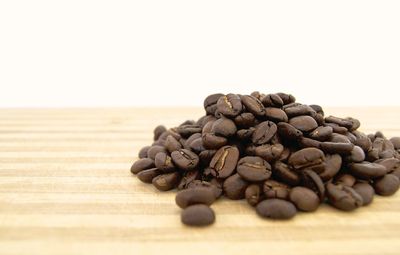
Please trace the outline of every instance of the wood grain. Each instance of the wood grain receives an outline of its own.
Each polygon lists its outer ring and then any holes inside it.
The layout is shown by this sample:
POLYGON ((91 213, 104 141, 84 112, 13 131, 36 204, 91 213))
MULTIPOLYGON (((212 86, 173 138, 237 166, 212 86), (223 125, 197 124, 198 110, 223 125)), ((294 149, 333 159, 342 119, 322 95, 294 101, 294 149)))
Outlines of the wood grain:
MULTIPOLYGON (((323 205, 316 213, 303 213, 288 221, 272 221, 259 218, 245 202, 222 199, 213 205, 217 215, 217 221, 212 227, 200 228, 191 228, 181 225, 179 217, 180 210, 174 205, 174 192, 162 193, 130 176, 129 168, 141 147, 151 143, 153 127, 161 123, 171 127, 187 119, 201 116, 203 110, 196 108, 104 108, 90 109, 0 109, 0 254, 187 254, 363 254, 400 254, 400 194, 387 198, 377 197, 372 205, 360 209, 353 213, 345 213, 323 205)), ((400 107, 379 107, 375 108, 333 108, 326 110, 327 114, 358 117, 362 123, 361 129, 366 132, 381 130, 388 136, 400 136, 400 107)))

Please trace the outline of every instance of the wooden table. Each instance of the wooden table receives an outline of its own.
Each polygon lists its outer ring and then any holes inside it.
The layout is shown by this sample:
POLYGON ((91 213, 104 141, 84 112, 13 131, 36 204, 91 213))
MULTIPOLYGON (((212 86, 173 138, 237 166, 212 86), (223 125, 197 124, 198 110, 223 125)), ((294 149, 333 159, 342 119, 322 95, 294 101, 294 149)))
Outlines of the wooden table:
MULTIPOLYGON (((372 205, 360 209, 353 213, 345 213, 322 205, 316 213, 301 213, 291 221, 275 221, 260 219, 244 201, 219 200, 212 207, 216 210, 217 220, 213 227, 191 228, 181 225, 179 216, 180 210, 174 203, 174 192, 159 193, 150 185, 143 184, 131 175, 129 169, 141 147, 151 143, 153 127, 160 123, 172 127, 189 118, 201 116, 203 110, 195 108, 124 109, 0 109, 0 254, 165 254, 312 254, 400 254, 400 194, 387 198, 377 197, 372 205)), ((368 132, 383 130, 387 136, 400 136, 400 108, 335 108, 326 110, 327 114, 358 117, 362 122, 362 130, 368 132)))

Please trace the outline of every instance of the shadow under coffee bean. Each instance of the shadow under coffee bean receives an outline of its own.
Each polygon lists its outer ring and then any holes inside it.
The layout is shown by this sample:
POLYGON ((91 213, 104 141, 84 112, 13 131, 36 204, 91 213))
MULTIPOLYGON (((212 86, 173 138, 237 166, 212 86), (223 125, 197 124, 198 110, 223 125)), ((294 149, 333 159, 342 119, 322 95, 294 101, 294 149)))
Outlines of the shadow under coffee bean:
POLYGON ((152 184, 160 191, 177 189, 176 204, 182 208, 181 219, 182 223, 193 226, 206 226, 215 222, 215 214, 211 207, 212 203, 222 196, 233 200, 246 199, 249 205, 254 207, 259 217, 284 220, 292 219, 298 212, 315 212, 321 203, 327 203, 340 210, 351 211, 373 202, 374 195, 387 196, 393 195, 400 187, 400 137, 387 138, 379 131, 374 134, 365 134, 358 130, 361 124, 357 119, 349 117, 325 116, 321 106, 298 103, 293 95, 284 93, 264 94, 256 91, 249 95, 227 94, 211 94, 204 101, 205 115, 196 121, 187 120, 177 127, 168 129, 161 124, 154 129, 154 140, 152 145, 143 147, 138 154, 138 160, 131 166, 131 172, 136 175, 141 182, 152 184))

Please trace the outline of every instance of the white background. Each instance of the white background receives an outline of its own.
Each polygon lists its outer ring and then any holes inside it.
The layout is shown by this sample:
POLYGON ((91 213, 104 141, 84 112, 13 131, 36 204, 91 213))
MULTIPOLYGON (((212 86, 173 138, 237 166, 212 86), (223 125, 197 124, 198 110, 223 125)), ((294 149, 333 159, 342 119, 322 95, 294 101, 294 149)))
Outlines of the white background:
POLYGON ((173 1, 169 0, 155 1, 84 1, 34 1, 2 0, 0 6, 0 107, 128 106, 161 105, 200 105, 207 94, 217 92, 249 93, 258 90, 268 93, 281 91, 292 92, 303 103, 318 103, 322 105, 400 105, 400 1, 320 1, 204 1, 173 1))

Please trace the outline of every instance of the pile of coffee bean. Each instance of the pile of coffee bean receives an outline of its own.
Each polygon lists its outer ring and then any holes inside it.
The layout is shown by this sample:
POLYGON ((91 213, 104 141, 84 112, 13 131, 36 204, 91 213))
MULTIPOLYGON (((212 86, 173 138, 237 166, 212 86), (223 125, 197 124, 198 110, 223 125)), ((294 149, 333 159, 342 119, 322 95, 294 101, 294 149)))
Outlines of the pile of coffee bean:
POLYGON ((399 189, 400 167, 400 136, 388 139, 380 132, 368 135, 358 131, 360 123, 357 119, 349 117, 324 116, 322 106, 301 104, 295 101, 295 97, 287 93, 265 94, 254 92, 249 95, 227 94, 214 94, 207 97, 204 102, 205 115, 196 121, 187 120, 177 127, 168 129, 161 125, 155 128, 153 145, 142 148, 139 153, 139 159, 132 165, 131 170, 141 181, 153 184, 160 192, 177 188, 176 204, 182 208, 181 220, 184 224, 198 226, 207 225, 215 222, 215 215, 210 205, 222 196, 233 200, 246 199, 249 205, 254 206, 259 216, 275 219, 289 219, 295 216, 298 211, 309 212, 316 211, 320 204, 325 202, 340 210, 349 211, 371 203, 375 194, 386 196, 392 195, 399 189))

